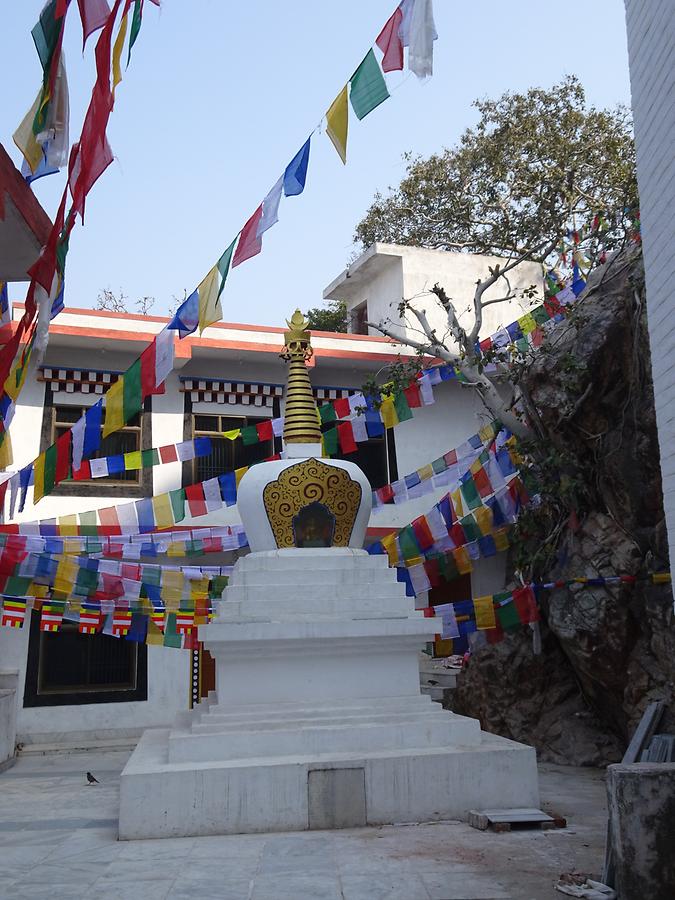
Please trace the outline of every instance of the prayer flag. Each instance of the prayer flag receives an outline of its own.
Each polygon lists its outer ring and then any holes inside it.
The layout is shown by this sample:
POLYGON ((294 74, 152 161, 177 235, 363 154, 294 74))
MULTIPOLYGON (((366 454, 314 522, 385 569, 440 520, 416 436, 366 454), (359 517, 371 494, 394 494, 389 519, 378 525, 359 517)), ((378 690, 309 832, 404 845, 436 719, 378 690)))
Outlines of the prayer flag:
POLYGON ((394 405, 397 417, 399 423, 411 419, 413 416, 405 394, 403 391, 399 391, 394 396, 394 405))
POLYGON ((258 235, 258 226, 261 220, 263 212, 263 205, 261 204, 243 227, 241 234, 232 263, 233 268, 252 257, 260 253, 262 249, 262 240, 258 235))
POLYGON ((185 489, 179 488, 169 492, 169 497, 172 509, 172 512, 175 523, 182 521, 185 517, 185 506, 186 498, 185 489))
POLYGON ((408 68, 419 78, 424 78, 433 74, 433 43, 438 37, 435 27, 432 0, 415 0, 409 13, 409 21, 401 26, 405 29, 403 43, 408 46, 408 68))
POLYGON ((171 527, 174 523, 173 509, 171 503, 168 493, 163 493, 152 498, 153 510, 157 528, 162 529, 171 527))
POLYGON ((221 281, 217 299, 218 301, 225 285, 229 272, 233 254, 239 236, 238 234, 228 247, 223 253, 217 263, 217 267, 221 277, 221 281))
POLYGON ((539 620, 539 612, 534 592, 530 586, 525 586, 521 588, 513 591, 513 603, 516 609, 521 622, 526 624, 535 622, 539 620))
POLYGON ((83 49, 90 34, 104 26, 110 13, 110 9, 106 0, 78 0, 83 33, 83 49))
POLYGON ((399 423, 399 419, 397 413, 393 397, 390 394, 389 396, 383 397, 380 408, 380 412, 385 428, 389 428, 393 427, 399 423))
POLYGON ((202 483, 198 483, 185 487, 185 493, 191 517, 205 515, 207 510, 202 483))
POLYGON ((410 409, 414 408, 418 408, 422 406, 421 393, 419 387, 415 382, 406 388, 403 392, 410 409))
MULTIPOLYGON (((516 630, 521 625, 521 621, 518 614, 516 607, 511 599, 507 603, 498 605, 496 611, 499 624, 502 629, 506 631, 516 630)), ((495 599, 502 597, 511 597, 510 593, 496 595, 495 599)))
POLYGON ((3 600, 2 611, 2 617, 0 621, 0 625, 5 627, 22 628, 25 619, 26 611, 26 603, 25 599, 4 596, 3 600))
POLYGON ((348 131, 348 88, 346 84, 329 108, 326 114, 327 125, 326 126, 327 133, 343 163, 346 164, 346 155, 348 131))
POLYGON ((411 522, 411 526, 420 549, 424 552, 432 547, 434 543, 433 537, 425 516, 420 516, 411 522))
POLYGON ((333 403, 324 403, 319 408, 319 415, 322 424, 335 421, 338 419, 333 403))
POLYGON ((267 441, 273 439, 273 430, 271 420, 266 420, 256 424, 255 428, 256 428, 258 439, 261 442, 267 441))
POLYGON ((337 454, 338 450, 338 427, 327 430, 323 435, 323 439, 324 451, 327 456, 333 456, 337 454))
POLYGON ((354 440, 352 425, 350 421, 340 423, 337 427, 337 429, 341 452, 345 454, 356 452, 358 448, 354 440))
POLYGON ((262 206, 262 215, 258 224, 256 232, 258 239, 278 221, 278 210, 283 188, 283 183, 284 177, 281 176, 265 197, 262 206))
POLYGON ((106 402, 106 414, 103 432, 103 436, 105 437, 121 428, 135 415, 142 409, 141 379, 141 361, 139 357, 108 391, 105 398, 106 402))
POLYGON ((287 166, 283 178, 283 188, 285 196, 292 196, 301 194, 305 187, 309 158, 311 135, 300 150, 287 166))
POLYGON ((353 75, 350 81, 351 88, 350 95, 350 101, 356 115, 360 121, 390 96, 389 95, 385 80, 372 48, 371 48, 353 75))
POLYGON ((220 297, 219 284, 219 270, 216 264, 207 275, 200 283, 197 289, 199 297, 199 329, 201 334, 205 328, 214 323, 222 320, 222 310, 219 298, 220 297))
POLYGON ((435 402, 431 380, 428 373, 427 373, 418 380, 419 387, 422 403, 424 405, 431 405, 435 402))
POLYGON ((474 598, 473 603, 475 612, 477 628, 482 630, 496 628, 496 622, 492 595, 474 598))
POLYGON ((403 69, 403 44, 400 37, 399 32, 403 16, 400 8, 398 6, 381 31, 376 40, 377 45, 383 53, 382 68, 384 72, 386 72, 403 69))
POLYGON ((181 339, 194 332, 197 328, 199 324, 199 293, 196 289, 181 305, 176 312, 172 320, 167 327, 168 330, 177 330, 181 339))
POLYGON ((121 64, 120 65, 122 51, 126 35, 128 23, 128 9, 126 9, 122 17, 119 28, 118 33, 113 46, 112 57, 112 70, 113 78, 112 95, 114 99, 115 89, 122 79, 121 64))
POLYGON ((470 471, 463 475, 460 481, 460 488, 462 497, 470 510, 475 509, 482 505, 480 497, 473 478, 470 471))

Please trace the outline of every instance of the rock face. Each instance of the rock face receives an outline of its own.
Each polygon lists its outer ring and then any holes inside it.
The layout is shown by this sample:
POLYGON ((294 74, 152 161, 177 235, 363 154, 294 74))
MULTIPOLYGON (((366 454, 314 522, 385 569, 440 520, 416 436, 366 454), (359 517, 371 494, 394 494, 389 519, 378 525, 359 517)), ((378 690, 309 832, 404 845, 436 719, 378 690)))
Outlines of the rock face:
MULTIPOLYGON (((640 253, 633 251, 596 270, 571 320, 558 326, 523 377, 522 387, 538 414, 541 437, 552 446, 574 456, 588 502, 562 534, 554 568, 539 575, 548 581, 622 574, 638 576, 669 569, 644 296, 644 277, 640 253)), ((541 592, 543 654, 534 657, 531 638, 525 631, 506 636, 504 643, 478 648, 454 695, 453 709, 479 717, 484 728, 536 745, 542 759, 585 765, 597 765, 618 760, 648 701, 664 699, 669 706, 660 731, 675 730, 675 634, 671 586, 640 583, 601 587, 575 587, 541 592)))

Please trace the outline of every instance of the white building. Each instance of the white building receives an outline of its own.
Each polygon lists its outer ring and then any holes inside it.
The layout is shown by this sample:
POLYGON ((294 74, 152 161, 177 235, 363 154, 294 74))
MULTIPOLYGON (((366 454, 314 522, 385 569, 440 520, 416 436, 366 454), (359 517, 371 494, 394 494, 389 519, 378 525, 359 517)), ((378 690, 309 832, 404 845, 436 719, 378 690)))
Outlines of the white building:
POLYGON ((635 134, 641 225, 645 271, 647 305, 656 414, 660 445, 663 494, 671 564, 675 561, 675 370, 675 326, 673 316, 673 255, 675 251, 675 220, 672 213, 675 203, 675 7, 672 0, 626 0, 626 12, 632 103, 635 134))
MULTIPOLYGON (((280 439, 248 447, 221 437, 223 431, 283 415, 286 365, 279 357, 284 328, 220 323, 176 343, 176 367, 167 379, 165 395, 149 397, 140 416, 102 443, 101 456, 176 443, 200 435, 210 435, 214 448, 211 456, 184 463, 177 462, 88 482, 64 482, 34 506, 30 492, 24 510, 14 521, 45 519, 104 507, 178 488, 266 457, 281 449, 280 439)), ((0 671, 16 673, 17 740, 28 742, 137 736, 147 726, 166 724, 191 702, 192 652, 120 641, 110 650, 115 639, 100 634, 87 639, 88 655, 85 661, 75 659, 83 638, 45 634, 27 621, 23 629, 0 628, 0 671), (100 666, 109 654, 109 667, 100 666)), ((52 323, 48 351, 42 366, 27 378, 11 427, 15 471, 31 462, 77 419, 135 359, 166 322, 167 318, 66 308, 52 323)), ((449 380, 434 387, 436 404, 415 410, 414 418, 361 445, 349 458, 361 465, 375 489, 412 472, 462 443, 490 419, 471 389, 449 380)), ((442 280, 449 293, 462 291, 476 274, 467 257, 458 257, 456 282, 449 254, 378 246, 352 267, 361 298, 375 297, 384 305, 390 282, 393 299, 426 283, 421 264, 429 260, 429 281, 442 280), (386 257, 386 265, 367 266, 365 262, 386 257)), ((360 388, 369 375, 408 351, 376 335, 314 333, 311 378, 318 399, 344 396, 360 388)), ((474 573, 436 590, 435 602, 464 599, 503 588, 503 554, 476 564, 474 573)), ((428 511, 447 489, 372 514, 368 538, 379 538, 428 511)), ((209 515, 209 525, 238 523, 236 506, 209 515)), ((484 335, 517 316, 507 308, 497 323, 494 316, 486 323, 484 335)), ((326 294, 345 296, 336 280, 326 294)), ((292 310, 279 310, 280 325, 292 310)))

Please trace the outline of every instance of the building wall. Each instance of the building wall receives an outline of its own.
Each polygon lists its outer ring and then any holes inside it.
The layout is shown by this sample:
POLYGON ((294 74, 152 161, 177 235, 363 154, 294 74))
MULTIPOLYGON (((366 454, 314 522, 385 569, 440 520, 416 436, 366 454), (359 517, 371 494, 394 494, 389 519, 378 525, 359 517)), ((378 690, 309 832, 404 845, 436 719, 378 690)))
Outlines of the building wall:
MULTIPOLYGON (((368 303, 368 320, 376 323, 391 319, 393 332, 416 339, 415 331, 401 321, 397 308, 402 299, 412 300, 415 308, 425 310, 431 326, 442 336, 447 332, 447 316, 430 290, 438 282, 445 290, 447 295, 454 301, 460 323, 467 329, 473 325, 473 299, 476 283, 489 277, 489 268, 505 261, 496 257, 391 245, 375 244, 374 251, 383 257, 377 264, 365 265, 362 274, 357 260, 348 278, 339 279, 325 292, 325 296, 346 300, 349 312, 364 301, 368 303)), ((495 304, 484 311, 481 339, 518 318, 531 308, 531 301, 512 300, 501 304, 495 304)), ((510 277, 512 288, 516 293, 533 284, 539 288, 538 303, 543 301, 542 267, 536 263, 525 262, 516 268, 510 277)), ((484 294, 486 299, 503 296, 507 288, 502 280, 484 294)), ((370 334, 379 333, 371 327, 370 334)))
POLYGON ((673 293, 673 257, 675 253, 675 76, 675 5, 673 0, 626 0, 626 14, 631 87, 636 146, 642 236, 645 267, 647 304, 656 412, 660 444, 664 502, 668 533, 671 565, 675 560, 675 323, 673 293))

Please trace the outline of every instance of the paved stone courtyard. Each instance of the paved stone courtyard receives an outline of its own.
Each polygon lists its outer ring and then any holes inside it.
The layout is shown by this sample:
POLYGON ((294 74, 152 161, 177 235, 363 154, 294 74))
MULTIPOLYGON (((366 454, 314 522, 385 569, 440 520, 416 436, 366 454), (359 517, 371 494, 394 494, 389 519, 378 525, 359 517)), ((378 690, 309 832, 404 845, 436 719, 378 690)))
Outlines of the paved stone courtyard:
POLYGON ((117 842, 119 776, 128 752, 90 752, 21 757, 14 767, 0 774, 0 897, 7 900, 93 898, 100 900, 183 900, 456 900, 543 900, 560 896, 552 887, 562 872, 579 871, 598 874, 602 864, 605 830, 604 774, 597 770, 541 766, 540 777, 543 809, 567 817, 567 830, 521 831, 504 834, 483 833, 457 822, 337 831, 117 842), (102 783, 88 787, 85 772, 91 771, 102 783))

